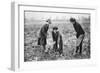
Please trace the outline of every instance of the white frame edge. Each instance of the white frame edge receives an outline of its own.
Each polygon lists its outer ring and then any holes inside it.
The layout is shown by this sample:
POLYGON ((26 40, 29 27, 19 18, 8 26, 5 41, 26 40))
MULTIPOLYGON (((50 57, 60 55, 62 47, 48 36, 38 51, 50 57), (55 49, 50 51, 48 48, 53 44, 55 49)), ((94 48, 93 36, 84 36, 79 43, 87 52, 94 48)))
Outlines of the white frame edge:
MULTIPOLYGON (((21 32, 19 31, 19 26, 18 26, 18 6, 19 4, 22 4, 22 5, 33 5, 32 3, 27 3, 27 4, 26 3, 21 3, 21 2, 13 2, 11 3, 11 70, 13 70, 13 71, 20 71, 20 67, 19 67, 19 61, 18 61, 19 59, 18 58, 19 58, 18 48, 19 48, 19 41, 18 40, 20 39, 18 37, 19 37, 19 32, 21 32)), ((59 7, 59 6, 47 6, 47 7, 58 7, 58 8, 67 8, 67 7, 79 8, 79 9, 92 9, 95 10, 95 13, 97 13, 96 9, 97 10, 97 7, 91 6, 90 8, 89 6, 84 6, 84 7, 82 6, 79 7, 79 6, 76 5, 67 5, 66 7, 59 7)), ((40 5, 35 5, 35 6, 40 6, 40 5)), ((41 6, 43 6, 42 4, 41 6)), ((45 6, 46 7, 46 6, 45 6)), ((95 16, 96 16, 96 15, 95 16)))
POLYGON ((11 70, 16 71, 20 70, 18 68, 18 4, 14 2, 12 2, 11 5, 11 70))

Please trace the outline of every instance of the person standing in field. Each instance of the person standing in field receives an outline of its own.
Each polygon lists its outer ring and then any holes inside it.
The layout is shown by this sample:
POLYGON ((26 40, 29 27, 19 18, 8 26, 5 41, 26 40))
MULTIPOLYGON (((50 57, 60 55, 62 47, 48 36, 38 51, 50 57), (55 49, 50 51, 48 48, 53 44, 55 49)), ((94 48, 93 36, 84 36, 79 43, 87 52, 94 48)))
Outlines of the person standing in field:
POLYGON ((47 42, 46 43, 48 29, 49 29, 49 25, 51 24, 51 20, 49 19, 45 21, 47 22, 47 23, 41 27, 38 40, 38 45, 39 45, 43 46, 44 50, 46 50, 46 46, 47 42))
POLYGON ((72 23, 74 28, 76 32, 77 41, 76 44, 76 49, 74 54, 77 54, 79 51, 79 55, 83 54, 82 53, 82 45, 85 34, 84 30, 83 29, 79 23, 77 22, 75 18, 70 18, 70 22, 72 23))
POLYGON ((55 52, 59 52, 60 56, 63 52, 63 42, 62 37, 58 30, 58 27, 53 27, 52 35, 53 41, 54 42, 53 49, 55 52))

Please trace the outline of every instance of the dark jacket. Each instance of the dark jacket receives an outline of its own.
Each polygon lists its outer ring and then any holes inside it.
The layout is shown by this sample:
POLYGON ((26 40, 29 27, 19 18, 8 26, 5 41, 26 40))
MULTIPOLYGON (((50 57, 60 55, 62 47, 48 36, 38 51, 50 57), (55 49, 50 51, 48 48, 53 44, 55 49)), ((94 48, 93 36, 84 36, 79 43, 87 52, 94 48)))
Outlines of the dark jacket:
POLYGON ((52 35, 53 41, 57 42, 58 40, 59 32, 54 33, 52 30, 52 35))
POLYGON ((81 34, 85 34, 84 30, 83 29, 79 23, 77 22, 76 21, 73 25, 76 32, 76 37, 78 38, 81 34))
POLYGON ((52 30, 52 36, 53 40, 55 43, 53 47, 54 50, 57 51, 58 51, 62 53, 63 47, 63 42, 61 34, 58 32, 54 33, 52 30), (58 46, 57 45, 59 45, 59 49, 58 46))
POLYGON ((41 28, 39 35, 38 41, 38 45, 46 45, 47 44, 46 40, 47 36, 47 32, 49 28, 49 26, 50 25, 46 24, 41 28))

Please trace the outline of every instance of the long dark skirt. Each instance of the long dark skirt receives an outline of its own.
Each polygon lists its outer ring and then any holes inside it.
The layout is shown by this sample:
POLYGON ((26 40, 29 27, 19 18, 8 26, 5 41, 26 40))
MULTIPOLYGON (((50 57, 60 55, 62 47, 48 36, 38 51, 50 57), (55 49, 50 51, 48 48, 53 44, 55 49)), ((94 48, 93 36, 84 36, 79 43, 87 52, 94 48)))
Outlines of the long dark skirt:
POLYGON ((46 38, 38 38, 38 45, 44 46, 43 47, 45 50, 46 43, 47 45, 46 38))

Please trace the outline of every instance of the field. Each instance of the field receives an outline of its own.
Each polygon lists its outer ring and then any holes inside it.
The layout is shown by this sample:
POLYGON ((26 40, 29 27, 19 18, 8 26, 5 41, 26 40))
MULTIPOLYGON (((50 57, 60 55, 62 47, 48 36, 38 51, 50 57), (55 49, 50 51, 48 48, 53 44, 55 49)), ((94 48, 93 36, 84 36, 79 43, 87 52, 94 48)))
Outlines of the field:
POLYGON ((39 32, 41 28, 44 24, 43 21, 39 22, 40 23, 29 22, 25 23, 24 30, 24 60, 25 62, 36 61, 54 60, 64 60, 79 59, 89 59, 90 57, 90 20, 85 18, 81 19, 83 20, 78 20, 78 21, 81 25, 83 28, 85 32, 85 37, 83 41, 83 49, 81 57, 80 55, 75 55, 74 57, 73 53, 76 48, 76 40, 77 40, 75 35, 77 34, 75 32, 73 26, 69 21, 53 21, 52 19, 52 24, 50 26, 48 33, 49 34, 47 39, 51 39, 52 38, 51 35, 52 28, 53 26, 57 26, 59 30, 60 34, 61 33, 63 40, 63 55, 61 56, 57 53, 56 53, 50 49, 46 52, 44 52, 43 48, 41 46, 37 45, 37 41, 39 36, 39 32))

